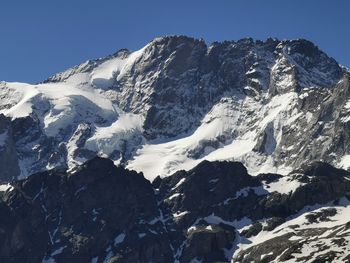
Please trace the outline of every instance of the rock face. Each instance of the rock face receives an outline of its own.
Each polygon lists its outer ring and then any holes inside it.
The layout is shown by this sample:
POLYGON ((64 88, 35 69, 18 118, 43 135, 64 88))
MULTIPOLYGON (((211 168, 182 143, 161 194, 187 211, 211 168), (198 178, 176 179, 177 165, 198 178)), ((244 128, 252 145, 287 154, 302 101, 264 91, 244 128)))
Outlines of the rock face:
POLYGON ((179 171, 168 177, 155 179, 152 184, 139 173, 115 166, 109 159, 95 158, 71 171, 55 170, 35 174, 23 180, 13 182, 11 187, 0 193, 0 257, 5 262, 139 262, 289 262, 309 261, 326 262, 332 261, 347 262, 349 258, 349 224, 347 215, 350 211, 350 173, 319 162, 302 167, 286 176, 274 174, 249 175, 245 167, 239 162, 203 162, 189 171, 179 171))
POLYGON ((133 262, 136 257, 141 262, 168 262, 172 257, 172 251, 168 240, 163 237, 165 233, 162 225, 158 223, 148 223, 159 216, 156 198, 150 183, 140 174, 115 167, 110 160, 96 158, 87 163, 72 174, 61 172, 46 172, 33 175, 27 180, 17 182, 13 184, 14 189, 10 192, 5 192, 1 217, 5 222, 1 223, 2 235, 1 254, 3 262, 50 262, 54 259, 58 262, 89 262, 94 258, 100 258, 100 263, 105 259, 109 262, 133 262))
POLYGON ((10 120, 4 116, 5 115, 0 114, 0 167, 4 168, 1 173, 1 178, 0 180, 5 181, 11 181, 14 177, 20 173, 20 170, 18 164, 17 152, 16 150, 12 124, 10 120))
POLYGON ((5 170, 6 164, 11 163, 12 168, 1 174, 0 179, 5 182, 52 168, 71 169, 96 156, 107 156, 119 164, 144 173, 150 181, 158 175, 167 176, 179 170, 192 168, 204 160, 229 160, 242 161, 251 173, 272 172, 287 173, 310 161, 324 161, 346 169, 349 165, 349 71, 328 56, 312 43, 306 40, 277 40, 255 41, 249 38, 236 41, 217 42, 208 47, 204 41, 182 36, 169 36, 155 39, 139 51, 133 52, 123 49, 108 57, 89 61, 57 74, 40 84, 32 85, 21 83, 0 82, 0 111, 6 118, 2 117, 1 122, 10 129, 8 140, 0 140, 1 154, 0 170, 5 170))

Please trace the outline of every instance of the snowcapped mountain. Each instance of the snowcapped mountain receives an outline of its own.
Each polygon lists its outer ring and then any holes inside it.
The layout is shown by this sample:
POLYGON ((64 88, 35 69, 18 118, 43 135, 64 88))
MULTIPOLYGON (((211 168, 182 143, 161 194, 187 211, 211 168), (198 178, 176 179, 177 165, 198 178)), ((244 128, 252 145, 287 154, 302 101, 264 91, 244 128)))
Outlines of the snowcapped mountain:
POLYGON ((96 156, 108 157, 118 164, 137 171, 142 171, 148 179, 152 180, 158 175, 167 176, 180 169, 191 169, 203 160, 231 160, 240 161, 247 166, 249 173, 276 172, 285 174, 309 161, 324 161, 343 168, 350 166, 349 133, 349 71, 307 40, 278 40, 254 41, 250 39, 214 43, 208 47, 204 41, 182 36, 170 36, 155 39, 137 52, 122 50, 106 58, 91 60, 53 76, 42 83, 34 85, 2 82, 0 86, 0 113, 2 113, 0 127, 0 164, 2 181, 8 181, 48 169, 72 169, 96 156))
POLYGON ((187 263, 210 262, 349 262, 350 226, 348 216, 350 212, 350 173, 342 168, 350 168, 350 111, 350 72, 307 40, 276 40, 256 41, 245 39, 212 44, 208 47, 204 41, 182 36, 171 36, 156 39, 134 53, 124 49, 108 57, 89 61, 57 74, 38 84, 0 82, 0 257, 3 262, 16 263, 89 262, 93 263, 164 262, 187 263))

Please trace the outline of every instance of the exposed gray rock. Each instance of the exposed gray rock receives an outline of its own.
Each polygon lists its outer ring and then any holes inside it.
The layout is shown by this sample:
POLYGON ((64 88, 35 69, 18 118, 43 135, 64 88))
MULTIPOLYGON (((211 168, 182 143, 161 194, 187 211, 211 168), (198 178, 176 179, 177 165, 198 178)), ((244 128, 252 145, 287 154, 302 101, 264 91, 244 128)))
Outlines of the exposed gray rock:
POLYGON ((253 224, 249 227, 249 228, 242 231, 241 234, 243 236, 249 238, 253 236, 256 236, 263 228, 262 224, 258 222, 257 222, 253 224))
POLYGON ((227 260, 224 254, 224 249, 230 249, 235 237, 234 232, 234 228, 222 224, 220 225, 202 225, 196 226, 196 228, 188 231, 186 243, 184 248, 182 254, 180 261, 183 262, 189 262, 194 259, 202 260, 202 262, 216 262, 221 261, 223 262, 227 260))

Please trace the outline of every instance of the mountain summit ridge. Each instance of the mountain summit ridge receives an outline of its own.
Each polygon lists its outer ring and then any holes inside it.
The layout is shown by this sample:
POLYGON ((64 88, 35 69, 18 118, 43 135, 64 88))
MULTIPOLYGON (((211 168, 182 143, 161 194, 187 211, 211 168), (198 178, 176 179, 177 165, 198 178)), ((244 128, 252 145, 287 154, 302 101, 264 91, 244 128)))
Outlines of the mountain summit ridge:
MULTIPOLYGON (((214 41, 209 44, 202 38, 199 39, 197 38, 184 35, 165 35, 167 36, 157 37, 148 43, 147 45, 151 45, 157 43, 166 41, 172 39, 181 39, 194 42, 197 41, 203 42, 207 48, 207 51, 211 49, 214 45, 236 44, 240 43, 255 44, 279 44, 297 42, 301 43, 301 42, 305 43, 310 46, 314 46, 316 48, 320 51, 322 50, 311 41, 305 38, 286 39, 282 39, 270 37, 264 40, 258 39, 253 39, 252 37, 248 37, 242 38, 238 40, 234 40, 214 41)), ((42 82, 48 82, 52 81, 55 82, 58 76, 64 72, 81 66, 91 61, 98 61, 110 59, 116 57, 121 53, 128 54, 133 53, 127 48, 121 48, 111 55, 95 58, 97 59, 90 59, 81 64, 77 64, 69 68, 68 69, 52 75, 42 82)), ((338 64, 343 67, 348 68, 344 65, 338 64)), ((332 60, 336 61, 335 59, 331 57, 332 60)))

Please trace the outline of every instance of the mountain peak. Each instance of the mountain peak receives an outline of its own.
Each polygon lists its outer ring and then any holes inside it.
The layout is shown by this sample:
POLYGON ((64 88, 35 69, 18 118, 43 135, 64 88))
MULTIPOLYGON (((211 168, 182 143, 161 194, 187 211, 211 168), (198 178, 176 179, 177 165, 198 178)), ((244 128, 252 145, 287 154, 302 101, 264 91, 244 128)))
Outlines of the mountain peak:
MULTIPOLYGON (((238 160, 247 165, 250 173, 282 171, 287 173, 305 162, 323 159, 335 165, 346 166, 348 151, 344 143, 347 139, 347 109, 348 83, 344 77, 348 72, 311 42, 304 39, 289 40, 267 39, 263 41, 246 38, 235 41, 214 42, 209 46, 201 39, 178 35, 155 38, 142 49, 132 52, 124 48, 107 57, 88 61, 56 75, 40 85, 8 83, 1 89, 0 112, 10 120, 4 131, 4 146, 0 156, 6 156, 10 153, 16 177, 55 167, 65 167, 72 168, 96 156, 110 157, 116 163, 145 173, 146 177, 151 180, 158 175, 164 176, 181 169, 190 169, 203 160, 238 160), (294 146, 295 138, 303 137, 303 145, 294 146), (343 134, 342 137, 330 137, 330 134, 343 134)), ((6 175, 5 180, 12 176, 6 175)))

